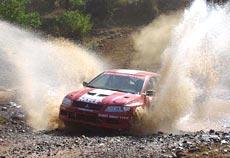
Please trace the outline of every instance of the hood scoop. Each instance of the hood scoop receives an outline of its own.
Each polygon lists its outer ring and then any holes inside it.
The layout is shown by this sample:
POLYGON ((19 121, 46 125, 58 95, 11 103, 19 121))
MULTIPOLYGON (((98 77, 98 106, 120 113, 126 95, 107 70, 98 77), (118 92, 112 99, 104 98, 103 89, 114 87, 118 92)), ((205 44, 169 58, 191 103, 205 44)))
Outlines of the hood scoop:
POLYGON ((88 92, 87 94, 92 96, 105 97, 110 96, 107 94, 100 94, 92 92, 88 92))
POLYGON ((88 92, 88 95, 92 95, 92 96, 96 95, 96 93, 90 92, 88 92))
POLYGON ((97 96, 101 97, 105 97, 110 95, 104 94, 100 94, 97 96))

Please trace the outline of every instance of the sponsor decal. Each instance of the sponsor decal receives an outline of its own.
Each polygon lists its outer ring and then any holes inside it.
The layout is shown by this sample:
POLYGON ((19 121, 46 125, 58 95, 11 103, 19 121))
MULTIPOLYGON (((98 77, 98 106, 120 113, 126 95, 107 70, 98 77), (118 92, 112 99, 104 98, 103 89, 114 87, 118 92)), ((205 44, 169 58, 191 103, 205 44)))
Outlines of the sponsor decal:
POLYGON ((102 102, 102 101, 105 97, 110 95, 114 93, 115 93, 115 91, 107 90, 99 89, 95 89, 89 92, 91 93, 95 93, 95 95, 91 95, 87 93, 83 95, 79 98, 79 101, 90 103, 92 103, 96 104, 100 102, 102 102))
POLYGON ((120 116, 120 119, 126 120, 130 118, 127 116, 120 116))
POLYGON ((130 118, 127 116, 118 116, 106 114, 98 114, 98 117, 106 118, 119 119, 126 120, 130 118))
POLYGON ((109 118, 118 119, 119 117, 120 116, 109 115, 109 118))

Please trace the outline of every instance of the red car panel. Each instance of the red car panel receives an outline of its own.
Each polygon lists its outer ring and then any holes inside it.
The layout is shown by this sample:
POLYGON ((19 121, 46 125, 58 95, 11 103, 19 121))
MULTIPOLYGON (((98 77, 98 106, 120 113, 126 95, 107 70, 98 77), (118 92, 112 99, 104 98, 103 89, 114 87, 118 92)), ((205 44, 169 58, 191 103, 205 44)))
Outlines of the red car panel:
POLYGON ((63 102, 60 108, 59 118, 66 123, 67 122, 86 125, 95 126, 103 128, 107 128, 121 130, 126 130, 130 129, 132 125, 131 123, 134 116, 136 108, 140 107, 144 108, 148 106, 152 98, 151 96, 148 96, 141 94, 146 91, 146 85, 150 78, 155 78, 159 76, 158 74, 150 72, 134 70, 125 70, 122 69, 118 70, 112 70, 106 71, 101 74, 109 74, 121 76, 131 76, 145 80, 140 93, 136 94, 125 92, 96 88, 85 87, 75 92, 70 93, 66 97, 69 105, 67 107, 63 102), (108 107, 112 109, 119 110, 116 112, 109 112, 106 110, 108 107), (124 111, 118 111, 122 109, 124 111))

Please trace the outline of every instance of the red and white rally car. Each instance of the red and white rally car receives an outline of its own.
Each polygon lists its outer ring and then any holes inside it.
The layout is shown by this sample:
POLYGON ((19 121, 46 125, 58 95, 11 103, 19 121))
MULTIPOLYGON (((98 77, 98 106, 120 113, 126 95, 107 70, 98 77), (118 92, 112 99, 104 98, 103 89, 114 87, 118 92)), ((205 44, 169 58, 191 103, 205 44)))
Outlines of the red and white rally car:
POLYGON ((60 108, 59 118, 68 126, 70 124, 83 125, 87 125, 105 128, 121 130, 128 130, 132 127, 134 122, 138 119, 141 112, 150 106, 150 102, 154 99, 154 90, 158 76, 158 74, 151 72, 135 70, 118 69, 116 70, 111 70, 103 72, 88 83, 84 82, 83 83, 84 88, 69 94, 64 98, 60 108))

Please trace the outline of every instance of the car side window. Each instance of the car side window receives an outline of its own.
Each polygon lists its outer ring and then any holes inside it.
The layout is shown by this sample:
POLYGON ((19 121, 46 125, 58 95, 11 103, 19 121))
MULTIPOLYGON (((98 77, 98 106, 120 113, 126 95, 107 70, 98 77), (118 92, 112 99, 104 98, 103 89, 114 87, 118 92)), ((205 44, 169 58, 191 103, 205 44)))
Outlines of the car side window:
POLYGON ((151 77, 147 83, 146 87, 146 91, 151 90, 155 90, 156 86, 156 81, 157 83, 156 79, 152 77, 152 79, 151 77))

